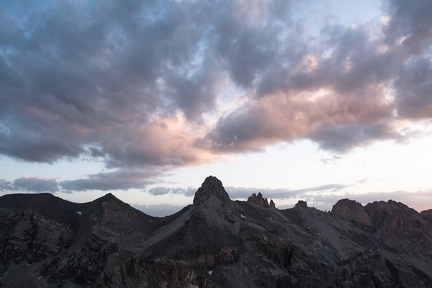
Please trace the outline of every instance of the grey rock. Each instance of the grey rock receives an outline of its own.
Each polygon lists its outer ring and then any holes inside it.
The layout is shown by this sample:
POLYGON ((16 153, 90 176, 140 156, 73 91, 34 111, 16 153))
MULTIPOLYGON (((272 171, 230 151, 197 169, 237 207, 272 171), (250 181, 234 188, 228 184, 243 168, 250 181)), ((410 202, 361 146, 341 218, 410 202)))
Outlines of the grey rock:
POLYGON ((351 222, 355 224, 359 227, 363 229, 367 230, 371 232, 375 232, 376 228, 372 220, 367 213, 364 208, 361 204, 353 200, 346 199, 342 199, 337 202, 332 208, 331 212, 339 216, 343 219, 351 222))
POLYGON ((252 195, 248 197, 247 202, 252 203, 258 206, 265 208, 271 208, 269 207, 275 208, 275 204, 272 199, 269 204, 267 197, 265 199, 261 193, 255 194, 257 193, 253 193, 252 195))
POLYGON ((299 200, 295 205, 296 208, 307 208, 307 202, 302 200, 299 200))
MULTIPOLYGON (((0 287, 248 287, 432 287, 432 214, 429 210, 419 213, 403 204, 392 201, 370 203, 364 207, 355 201, 344 199, 335 204, 331 214, 307 206, 306 202, 300 200, 293 209, 266 209, 252 201, 231 201, 220 180, 211 176, 206 179, 195 195, 193 204, 172 215, 163 218, 151 217, 122 202, 110 194, 88 203, 72 203, 48 194, 17 194, 0 197, 0 287)), ((263 204, 265 198, 255 195, 263 204)))

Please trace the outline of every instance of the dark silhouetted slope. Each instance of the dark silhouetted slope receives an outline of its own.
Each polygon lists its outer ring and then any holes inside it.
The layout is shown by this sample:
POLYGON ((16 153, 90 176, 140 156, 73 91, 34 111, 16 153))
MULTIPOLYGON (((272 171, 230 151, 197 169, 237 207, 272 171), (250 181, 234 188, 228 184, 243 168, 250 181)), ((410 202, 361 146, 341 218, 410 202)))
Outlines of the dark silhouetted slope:
POLYGON ((48 194, 19 194, 0 197, 0 287, 249 287, 432 287, 432 210, 419 213, 403 204, 392 201, 371 203, 365 206, 348 199, 338 201, 330 213, 306 206, 307 202, 301 201, 291 209, 279 210, 260 194, 251 196, 248 201, 232 201, 219 179, 210 175, 196 192, 193 204, 172 215, 163 218, 151 217, 108 194, 92 202, 80 204, 68 202, 48 194))

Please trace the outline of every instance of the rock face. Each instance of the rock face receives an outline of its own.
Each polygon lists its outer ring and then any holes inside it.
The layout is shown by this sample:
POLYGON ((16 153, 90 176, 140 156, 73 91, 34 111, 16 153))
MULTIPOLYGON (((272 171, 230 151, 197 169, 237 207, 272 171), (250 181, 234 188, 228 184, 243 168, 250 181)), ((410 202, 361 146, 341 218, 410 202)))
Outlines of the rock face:
POLYGON ((432 287, 432 214, 429 210, 419 213, 403 204, 392 201, 371 203, 364 207, 355 201, 344 199, 334 205, 332 212, 328 213, 308 207, 303 200, 290 210, 263 209, 266 205, 262 195, 252 196, 251 201, 231 201, 221 182, 216 177, 208 177, 196 193, 193 204, 170 216, 161 218, 151 217, 127 205, 110 194, 88 203, 79 204, 66 201, 48 194, 17 194, 0 197, 0 287, 246 287, 432 287))
POLYGON ((264 199, 261 193, 257 193, 259 194, 253 193, 249 198, 248 196, 247 202, 252 203, 261 207, 266 208, 271 208, 269 207, 275 208, 275 204, 272 199, 270 202, 270 205, 266 197, 264 199))
POLYGON ((333 207, 331 212, 339 216, 343 219, 351 222, 355 224, 359 227, 371 232, 375 232, 376 230, 374 223, 361 204, 355 201, 347 199, 342 199, 337 202, 333 207))
POLYGON ((197 191, 193 200, 193 205, 198 206, 203 205, 212 198, 216 199, 222 203, 226 204, 231 202, 228 194, 225 190, 220 180, 213 176, 208 176, 205 180, 202 185, 197 191))
POLYGON ((296 203, 295 207, 298 208, 307 208, 307 202, 302 200, 300 200, 296 203))

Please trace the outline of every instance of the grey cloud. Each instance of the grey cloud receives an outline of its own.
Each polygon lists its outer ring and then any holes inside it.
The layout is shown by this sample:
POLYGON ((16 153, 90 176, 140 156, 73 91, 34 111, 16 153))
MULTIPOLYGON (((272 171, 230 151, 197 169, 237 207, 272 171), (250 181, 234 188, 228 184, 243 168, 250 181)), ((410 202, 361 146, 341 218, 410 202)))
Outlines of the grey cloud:
MULTIPOLYGON (((354 28, 331 23, 322 28, 321 34, 315 37, 308 28, 314 19, 299 19, 293 12, 314 2, 278 1, 222 1, 107 1, 97 4, 77 1, 55 2, 41 8, 32 5, 21 19, 6 9, 1 9, 0 22, 0 154, 26 161, 52 163, 63 158, 79 158, 89 154, 104 161, 107 167, 123 170, 126 175, 133 169, 149 169, 156 174, 177 167, 210 161, 215 154, 259 150, 272 143, 306 138, 318 143, 323 150, 342 151, 383 139, 398 139, 400 135, 394 122, 408 118, 413 121, 431 118, 431 63, 428 55, 432 36, 431 7, 430 1, 387 1, 385 7, 390 19, 386 26, 376 23, 360 23, 354 28), (235 107, 220 115, 221 107, 227 100, 247 104, 235 107), (391 90, 395 92, 393 99, 386 94, 391 90), (397 43, 405 36, 402 45, 397 43)), ((102 173, 87 178, 61 182, 67 190, 143 188, 148 178, 146 173, 133 179, 129 184, 120 177, 116 182, 102 173)))
POLYGON ((2 11, 0 11, 0 45, 12 42, 15 40, 15 35, 16 35, 20 32, 19 30, 19 26, 16 20, 7 13, 2 11))
POLYGON ((411 207, 416 206, 422 206, 421 203, 428 197, 432 197, 432 191, 419 191, 415 192, 401 191, 393 191, 391 192, 374 192, 358 194, 347 193, 340 195, 327 195, 317 194, 305 195, 306 197, 304 199, 310 202, 312 206, 324 210, 331 210, 332 206, 338 202, 341 199, 347 198, 361 203, 364 205, 371 203, 375 201, 385 201, 397 199, 401 202, 411 207))
POLYGON ((104 157, 105 155, 105 153, 98 148, 96 147, 90 147, 90 153, 92 157, 104 157))
MULTIPOLYGON (((279 199, 284 199, 293 198, 301 195, 305 193, 330 192, 335 192, 350 186, 351 185, 337 184, 327 184, 318 186, 302 188, 303 189, 292 189, 294 190, 280 188, 280 189, 257 188, 251 187, 236 187, 228 186, 224 188, 232 199, 243 198, 247 198, 254 193, 256 194, 261 193, 264 197, 268 198, 279 199)), ((173 188, 169 187, 155 187, 148 190, 149 194, 156 195, 179 194, 187 196, 193 196, 197 190, 197 189, 190 187, 185 188, 177 187, 173 188)))
POLYGON ((0 191, 9 190, 9 191, 14 190, 13 183, 4 179, 0 179, 0 191))
POLYGON ((375 141, 379 139, 394 139, 398 137, 393 130, 384 123, 359 124, 355 123, 353 124, 345 124, 337 125, 324 129, 318 131, 309 136, 313 140, 319 143, 320 147, 326 150, 345 151, 357 146, 366 144, 371 141, 375 141))
POLYGON ((315 192, 313 193, 322 192, 335 192, 343 189, 352 185, 338 184, 325 184, 327 185, 323 185, 305 188, 304 188, 292 191, 298 195, 299 195, 310 192, 315 192))
POLYGON ((277 200, 294 199, 300 199, 309 201, 313 206, 324 210, 325 209, 329 210, 330 201, 335 201, 333 204, 340 199, 339 196, 319 196, 323 193, 336 192, 353 185, 331 183, 333 184, 328 184, 297 189, 272 189, 232 187, 226 187, 226 190, 232 199, 246 199, 254 193, 261 193, 266 198, 274 200, 278 209, 283 209, 292 208, 293 205, 279 205, 277 200), (322 199, 326 199, 325 203, 322 203, 322 199))
POLYGON ((319 160, 324 164, 329 165, 337 163, 337 161, 341 159, 343 157, 341 157, 337 155, 333 155, 330 157, 325 157, 319 160))
POLYGON ((190 187, 186 188, 176 187, 177 188, 159 187, 155 187, 150 189, 147 192, 153 195, 158 195, 175 194, 179 194, 187 196, 193 196, 197 190, 198 189, 190 187))
POLYGON ((226 187, 226 190, 230 197, 230 198, 234 199, 239 198, 246 198, 246 199, 254 193, 256 194, 261 193, 265 198, 278 199, 294 197, 296 196, 296 192, 288 189, 268 189, 266 188, 262 189, 258 188, 232 187, 226 187))
MULTIPOLYGON (((144 189, 148 185, 154 183, 154 180, 149 180, 159 175, 159 172, 153 171, 150 169, 145 170, 127 169, 118 170, 90 175, 86 178, 73 180, 58 181, 57 179, 48 179, 24 176, 13 181, 8 181, 4 179, 0 179, 0 191, 22 191, 39 193, 42 192, 48 192, 53 193, 61 191, 65 192, 76 191, 99 190, 105 191, 110 190, 144 189)), ((173 193, 186 193, 187 195, 191 195, 192 188, 185 189, 178 188, 173 189, 173 193)), ((156 195, 156 189, 154 195, 156 195)))
POLYGON ((43 192, 48 192, 52 193, 57 192, 59 191, 59 187, 58 183, 56 179, 45 179, 30 177, 22 177, 13 181, 13 190, 21 191, 36 192, 38 193, 43 192))
POLYGON ((427 0, 423 0, 411 2, 400 0, 393 1, 393 0, 385 1, 390 17, 389 23, 385 30, 387 39, 392 45, 401 40, 403 40, 402 44, 406 47, 409 53, 418 54, 422 53, 426 50, 430 49, 432 38, 432 20, 430 16, 432 12, 432 3, 427 0))
POLYGON ((60 189, 58 181, 55 179, 48 179, 33 177, 24 176, 13 181, 8 181, 4 179, 0 179, 0 191, 21 191, 38 193, 45 192, 54 193, 59 191, 60 189))
MULTIPOLYGON (((252 103, 240 108, 223 118, 220 118, 213 131, 210 132, 207 136, 215 150, 229 150, 233 151, 246 150, 258 150, 260 146, 253 144, 261 139, 265 141, 278 133, 278 131, 283 131, 276 121, 275 117, 268 114, 272 111, 266 111, 264 107, 255 102, 252 103)), ((279 122, 280 126, 285 124, 279 122)), ((289 137, 289 133, 287 133, 286 137, 289 137)))
POLYGON ((58 155, 62 155, 62 157, 77 157, 85 150, 73 143, 69 143, 56 135, 49 136, 49 135, 40 135, 39 133, 29 132, 26 134, 7 133, 2 134, 0 133, 0 153, 19 159, 25 160, 31 162, 39 162, 52 163, 57 160, 58 155))
MULTIPOLYGON (((300 138, 308 138, 318 143, 322 148, 342 152, 356 146, 383 139, 396 139, 400 137, 398 131, 394 128, 396 105, 388 99, 387 91, 402 66, 397 60, 398 52, 391 49, 382 51, 383 38, 370 38, 370 27, 361 27, 354 28, 338 26, 327 28, 324 34, 327 38, 321 43, 326 49, 317 51, 306 45, 303 56, 314 55, 307 61, 292 62, 288 57, 279 59, 280 63, 291 63, 291 69, 277 67, 266 72, 261 81, 257 81, 258 98, 220 119, 212 131, 207 135, 207 139, 216 151, 234 151, 257 150, 270 143, 281 141, 290 141, 300 138), (309 98, 320 93, 316 99, 309 98)), ((302 59, 299 54, 296 59, 302 59)))
POLYGON ((99 190, 105 191, 112 190, 142 189, 153 182, 148 178, 155 177, 154 171, 150 171, 127 169, 121 169, 110 172, 106 172, 90 175, 86 178, 71 180, 66 180, 59 183, 64 191, 76 191, 99 190))
MULTIPOLYGON (((122 1, 112 6, 108 4, 103 5, 97 14, 92 14, 94 10, 85 8, 86 4, 62 3, 53 4, 50 10, 34 15, 28 23, 28 27, 32 32, 27 38, 23 36, 24 30, 14 36, 24 38, 24 43, 18 44, 14 41, 8 41, 9 49, 7 54, 1 53, 2 64, 0 73, 6 75, 0 83, 0 88, 3 101, 1 122, 9 124, 11 131, 20 131, 21 139, 16 135, 2 135, 1 153, 26 160, 48 162, 67 156, 78 157, 83 150, 67 151, 71 149, 47 149, 27 155, 33 145, 25 136, 33 131, 38 132, 45 137, 40 131, 49 130, 53 138, 60 136, 72 146, 82 146, 97 141, 104 141, 107 133, 100 133, 101 129, 108 128, 112 134, 116 132, 115 123, 130 123, 138 120, 145 121, 148 114, 153 112, 159 104, 165 105, 155 84, 157 77, 163 77, 162 66, 165 62, 176 63, 175 58, 186 53, 188 42, 181 35, 175 44, 172 40, 178 31, 167 31, 176 27, 176 23, 169 24, 172 18, 154 20, 148 15, 150 22, 135 22, 137 11, 154 11, 159 5, 146 2, 150 7, 136 7, 131 9, 122 1), (118 17, 113 20, 108 17, 118 13, 118 17)), ((202 109, 208 109, 209 105, 201 105, 196 113, 199 118, 202 109)), ((184 64, 194 55, 185 55, 184 64)), ((199 104, 200 97, 190 101, 199 104)), ((176 98, 189 96, 186 92, 176 98)), ((55 139, 58 147, 62 141, 55 139)), ((184 26, 182 34, 187 33, 184 26)), ((182 108, 189 107, 186 102, 182 108)))
POLYGON ((406 64, 399 75, 395 82, 396 103, 398 114, 402 117, 418 119, 430 118, 432 114, 432 62, 429 56, 425 58, 418 58, 406 64))

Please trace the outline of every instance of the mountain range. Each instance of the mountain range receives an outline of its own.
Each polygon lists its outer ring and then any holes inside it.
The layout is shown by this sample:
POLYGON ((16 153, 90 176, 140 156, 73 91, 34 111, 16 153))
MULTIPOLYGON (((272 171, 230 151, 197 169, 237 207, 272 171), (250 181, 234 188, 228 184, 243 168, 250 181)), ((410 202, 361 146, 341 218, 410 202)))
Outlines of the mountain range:
POLYGON ((278 210, 273 201, 269 201, 260 193, 251 195, 247 201, 232 201, 222 184, 216 177, 208 176, 195 194, 193 204, 172 215, 164 217, 151 217, 121 201, 110 193, 89 203, 73 203, 49 194, 11 194, 0 197, 0 287, 183 287, 187 288, 207 287, 432 287, 432 210, 418 212, 401 203, 390 200, 370 203, 364 206, 354 200, 344 199, 338 201, 328 213, 308 206, 306 202, 300 201, 291 209, 278 210))

